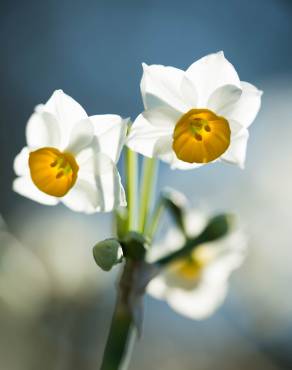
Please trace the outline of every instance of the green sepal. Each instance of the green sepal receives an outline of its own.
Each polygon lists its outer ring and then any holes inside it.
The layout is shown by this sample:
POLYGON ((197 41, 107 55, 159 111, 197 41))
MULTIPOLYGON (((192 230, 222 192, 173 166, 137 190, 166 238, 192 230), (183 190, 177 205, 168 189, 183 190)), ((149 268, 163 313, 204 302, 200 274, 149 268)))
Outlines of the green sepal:
POLYGON ((123 258, 123 254, 122 249, 120 244, 117 239, 111 238, 110 239, 106 239, 96 244, 93 248, 93 256, 97 265, 102 269, 102 270, 107 271, 111 270, 112 267, 121 262, 123 258))
POLYGON ((131 231, 126 234, 124 238, 120 240, 120 241, 123 251, 124 256, 130 258, 134 260, 142 260, 144 257, 148 248, 148 242, 146 238, 141 234, 137 232, 133 231, 131 231))
POLYGON ((181 193, 173 189, 169 188, 168 188, 163 191, 161 195, 165 206, 168 210, 177 226, 185 233, 184 217, 185 211, 186 201, 187 203, 185 196, 181 193))
POLYGON ((227 235, 231 230, 233 226, 234 220, 234 216, 230 214, 222 214, 214 217, 210 219, 207 225, 203 231, 196 237, 187 239, 185 245, 181 248, 168 255, 163 257, 156 262, 156 264, 162 266, 174 261, 175 260, 187 256, 197 247, 204 243, 212 242, 221 238, 227 235))
POLYGON ((216 240, 225 236, 229 233, 232 228, 234 224, 235 216, 231 214, 219 214, 219 215, 212 217, 203 231, 200 237, 207 242, 210 242, 216 240))

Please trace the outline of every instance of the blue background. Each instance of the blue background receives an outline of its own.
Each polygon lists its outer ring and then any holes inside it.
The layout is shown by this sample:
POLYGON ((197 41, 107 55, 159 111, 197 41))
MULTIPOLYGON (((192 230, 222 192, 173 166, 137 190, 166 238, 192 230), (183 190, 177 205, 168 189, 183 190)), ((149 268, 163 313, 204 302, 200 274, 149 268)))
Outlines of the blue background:
MULTIPOLYGON (((15 156, 25 144, 25 127, 35 105, 46 101, 55 89, 62 89, 78 101, 89 114, 115 113, 134 118, 143 110, 139 86, 142 72, 141 63, 170 65, 185 69, 195 60, 209 53, 224 50, 226 56, 235 66, 241 79, 251 82, 264 91, 262 110, 255 124, 251 127, 246 170, 242 171, 233 166, 205 166, 198 171, 172 172, 165 164, 160 166, 159 187, 170 185, 178 188, 208 209, 236 210, 242 217, 250 234, 250 250, 248 259, 233 281, 226 303, 213 317, 206 321, 196 322, 185 319, 172 312, 166 304, 148 298, 144 337, 137 347, 131 369, 148 369, 152 359, 159 370, 193 369, 194 358, 200 369, 240 370, 248 368, 258 370, 292 369, 291 342, 292 335, 291 268, 292 253, 291 246, 292 132, 291 128, 292 66, 292 0, 185 0, 173 1, 116 0, 84 1, 52 0, 48 1, 0 1, 0 212, 8 221, 10 229, 37 254, 42 249, 52 250, 48 243, 57 229, 60 234, 54 243, 65 239, 70 230, 80 230, 75 238, 70 238, 74 250, 74 241, 87 251, 85 267, 90 266, 96 274, 91 255, 91 246, 98 240, 109 236, 110 230, 107 216, 87 216, 76 214, 62 207, 46 207, 30 201, 12 192, 11 186, 14 176, 12 165, 15 156)), ((19 360, 20 366, 4 365, 7 370, 28 370, 41 368, 52 370, 55 357, 54 346, 61 334, 56 323, 51 340, 43 329, 43 322, 31 325, 27 317, 20 325, 13 315, 8 321, 0 306, 0 323, 3 333, 0 337, 0 354, 6 353, 8 347, 13 349, 7 363, 19 360), (25 346, 30 348, 35 368, 23 360, 25 346), (14 344, 19 337, 18 345, 19 355, 14 356, 14 344), (33 342, 29 344, 27 331, 33 334, 33 342), (47 357, 46 367, 42 359, 45 353, 47 357), (40 345, 43 349, 36 353, 35 348, 40 345), (4 327, 7 323, 7 335, 4 327)), ((75 322, 80 321, 76 336, 66 338, 73 348, 71 357, 60 349, 61 357, 70 357, 71 364, 57 369, 96 369, 96 359, 92 360, 88 347, 100 357, 113 304, 114 289, 111 281, 110 299, 102 297, 89 302, 89 314, 82 295, 74 308, 75 322), (80 354, 79 363, 74 360, 80 354), (88 332, 93 335, 92 343, 88 332)), ((63 317, 56 309, 54 298, 47 306, 44 316, 46 325, 50 324, 55 314, 62 323, 63 317)), ((72 313, 71 300, 60 296, 61 304, 67 307, 66 317, 72 313)), ((66 272, 70 263, 70 251, 60 258, 66 272)), ((58 280, 53 279, 52 290, 58 288, 58 280)), ((77 267, 74 271, 76 277, 81 271, 77 267)))

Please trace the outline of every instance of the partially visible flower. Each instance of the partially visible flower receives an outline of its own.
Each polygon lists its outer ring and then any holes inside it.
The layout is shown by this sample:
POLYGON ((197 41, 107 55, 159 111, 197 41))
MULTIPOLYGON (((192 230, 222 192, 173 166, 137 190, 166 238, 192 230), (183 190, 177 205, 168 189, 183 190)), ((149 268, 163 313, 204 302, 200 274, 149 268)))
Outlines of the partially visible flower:
MULTIPOLYGON (((156 277, 149 284, 147 290, 149 294, 158 299, 165 300, 174 310, 183 315, 193 319, 203 319, 211 315, 222 303, 227 293, 228 283, 228 279, 232 271, 240 266, 245 256, 246 240, 241 230, 234 230, 227 236, 215 242, 203 244, 195 248, 193 252, 187 257, 183 258, 171 263, 156 277)), ((156 245, 149 251, 148 260, 152 262, 159 258, 181 248, 185 241, 185 237, 181 231, 175 228, 169 230, 165 238, 161 243, 156 245)), ((206 220, 203 215, 193 211, 189 211, 185 216, 185 229, 189 237, 193 237, 199 234, 203 229, 206 224, 206 220)))
POLYGON ((20 194, 38 202, 48 205, 55 205, 60 202, 75 211, 90 213, 101 211, 109 211, 118 206, 126 206, 125 194, 116 165, 126 136, 127 126, 127 121, 116 115, 97 115, 89 117, 81 106, 73 99, 60 90, 56 90, 46 104, 37 106, 29 120, 26 129, 27 146, 16 156, 14 163, 14 169, 18 177, 14 180, 13 189, 20 194))
POLYGON ((137 117, 131 129, 127 144, 131 149, 149 157, 157 157, 170 164, 172 168, 190 169, 219 159, 244 167, 248 137, 248 128, 256 117, 260 107, 262 92, 249 83, 241 81, 235 69, 225 58, 222 51, 202 58, 194 63, 185 71, 176 68, 159 65, 149 65, 143 64, 144 73, 141 81, 141 90, 145 111, 137 117))

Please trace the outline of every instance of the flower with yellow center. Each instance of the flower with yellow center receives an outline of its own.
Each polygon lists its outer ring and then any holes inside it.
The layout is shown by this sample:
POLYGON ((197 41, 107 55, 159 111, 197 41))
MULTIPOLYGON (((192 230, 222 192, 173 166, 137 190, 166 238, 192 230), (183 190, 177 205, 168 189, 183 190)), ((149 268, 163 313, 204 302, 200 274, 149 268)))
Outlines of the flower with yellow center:
POLYGON ((261 101, 261 91, 249 83, 240 81, 234 68, 225 58, 223 52, 209 55, 195 62, 185 71, 172 67, 167 67, 160 65, 143 65, 144 72, 141 82, 141 90, 145 111, 137 117, 131 128, 127 143, 131 149, 149 157, 156 157, 170 164, 172 168, 187 169, 195 168, 204 164, 219 160, 236 164, 242 167, 244 166, 248 136, 248 128, 255 118, 259 110, 261 101))
POLYGON ((14 167, 17 177, 13 184, 13 189, 22 195, 44 204, 53 205, 61 202, 73 210, 88 213, 92 213, 100 211, 110 211, 116 207, 126 205, 124 190, 116 166, 126 136, 127 126, 127 121, 116 115, 99 115, 88 117, 83 108, 74 100, 59 89, 54 92, 46 104, 37 106, 28 122, 26 130, 27 145, 17 156, 14 163, 14 167))
MULTIPOLYGON (((183 315, 193 319, 203 319, 211 315, 222 303, 227 293, 228 279, 232 271, 240 266, 245 255, 246 243, 243 233, 239 230, 234 230, 233 232, 222 239, 196 247, 190 255, 171 263, 156 277, 149 283, 147 290, 149 294, 158 299, 165 300, 174 310, 183 315)), ((161 257, 181 248, 185 241, 185 237, 181 231, 176 228, 172 228, 161 242, 153 246, 148 255, 148 260, 152 262, 161 257)), ((206 219, 202 214, 192 211, 186 212, 184 222, 188 237, 193 237, 199 234, 204 228, 206 224, 206 219)))

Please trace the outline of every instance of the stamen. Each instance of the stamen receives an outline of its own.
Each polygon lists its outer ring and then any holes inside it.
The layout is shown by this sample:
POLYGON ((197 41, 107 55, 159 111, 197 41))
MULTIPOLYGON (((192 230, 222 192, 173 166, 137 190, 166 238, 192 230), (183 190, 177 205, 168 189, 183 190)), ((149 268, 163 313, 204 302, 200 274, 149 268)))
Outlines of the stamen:
POLYGON ((56 178, 57 179, 58 179, 64 176, 64 171, 61 171, 57 173, 56 178))

